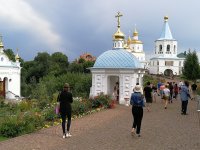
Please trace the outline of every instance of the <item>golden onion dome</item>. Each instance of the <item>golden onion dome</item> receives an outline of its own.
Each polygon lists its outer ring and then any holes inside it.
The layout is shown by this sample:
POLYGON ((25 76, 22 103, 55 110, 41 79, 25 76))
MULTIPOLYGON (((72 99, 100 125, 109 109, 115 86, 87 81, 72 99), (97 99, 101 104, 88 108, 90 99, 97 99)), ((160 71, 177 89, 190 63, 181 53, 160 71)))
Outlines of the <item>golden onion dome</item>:
POLYGON ((15 59, 16 61, 20 59, 20 58, 18 54, 16 54, 15 59))
POLYGON ((4 48, 4 46, 2 40, 2 35, 0 35, 0 48, 4 48))
POLYGON ((120 31, 120 28, 118 28, 117 32, 113 35, 113 39, 116 40, 124 40, 125 36, 123 32, 120 31))
POLYGON ((168 21, 169 17, 168 16, 164 16, 164 20, 167 21, 168 21))
POLYGON ((132 39, 131 44, 143 44, 142 41, 138 40, 133 40, 132 39))
POLYGON ((2 41, 0 41, 0 48, 4 48, 4 46, 2 41))
POLYGON ((138 33, 136 29, 135 30, 133 34, 133 36, 138 36, 138 33))

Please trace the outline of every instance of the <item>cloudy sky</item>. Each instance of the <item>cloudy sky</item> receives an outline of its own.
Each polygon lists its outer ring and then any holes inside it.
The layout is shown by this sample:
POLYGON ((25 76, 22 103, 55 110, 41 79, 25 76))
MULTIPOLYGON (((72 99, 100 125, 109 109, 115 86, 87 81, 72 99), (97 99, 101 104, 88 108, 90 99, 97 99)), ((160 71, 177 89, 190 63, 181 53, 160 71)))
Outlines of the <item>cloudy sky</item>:
POLYGON ((163 18, 165 15, 169 16, 169 23, 173 37, 178 41, 178 46, 179 52, 187 50, 190 48, 199 51, 200 49, 200 16, 199 18, 200 10, 199 8, 200 4, 200 0, 136 0, 56 0, 0 0, 0 33, 3 37, 3 41, 5 49, 10 48, 16 53, 16 49, 19 48, 19 55, 25 60, 33 60, 38 52, 47 52, 51 54, 58 51, 62 52, 68 56, 69 60, 73 60, 82 54, 88 52, 97 57, 103 52, 112 48, 112 35, 116 32, 117 26, 117 19, 114 17, 119 10, 124 15, 121 19, 121 29, 128 37, 133 32, 135 24, 139 33, 139 38, 144 44, 144 51, 148 54, 152 53, 154 48, 154 41, 160 37, 163 24, 163 18))

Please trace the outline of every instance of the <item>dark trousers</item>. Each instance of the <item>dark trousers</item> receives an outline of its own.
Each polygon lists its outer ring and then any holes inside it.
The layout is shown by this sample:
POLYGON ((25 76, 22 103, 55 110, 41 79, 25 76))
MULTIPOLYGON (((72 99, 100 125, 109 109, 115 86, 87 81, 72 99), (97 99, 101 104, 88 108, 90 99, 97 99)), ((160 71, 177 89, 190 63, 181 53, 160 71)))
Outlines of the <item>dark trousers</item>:
POLYGON ((187 110, 188 100, 186 101, 182 101, 182 113, 185 114, 186 114, 187 110))
POLYGON ((66 121, 66 116, 68 120, 67 121, 67 132, 69 132, 71 123, 71 113, 66 113, 68 114, 61 114, 62 123, 62 127, 63 133, 64 135, 66 133, 65 129, 66 121))
POLYGON ((136 129, 136 133, 139 134, 140 134, 141 124, 143 116, 143 109, 144 108, 140 107, 133 106, 132 109, 132 113, 134 121, 133 122, 132 128, 135 128, 136 129))

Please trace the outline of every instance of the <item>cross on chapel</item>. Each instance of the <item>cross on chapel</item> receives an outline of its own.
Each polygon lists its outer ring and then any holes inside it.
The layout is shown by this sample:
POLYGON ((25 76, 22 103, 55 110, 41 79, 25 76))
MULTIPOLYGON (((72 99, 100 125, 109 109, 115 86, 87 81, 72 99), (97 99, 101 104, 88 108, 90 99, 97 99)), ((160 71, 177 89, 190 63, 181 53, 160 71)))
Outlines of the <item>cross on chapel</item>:
POLYGON ((116 16, 115 16, 117 19, 118 24, 118 28, 120 28, 120 17, 124 16, 119 12, 118 11, 116 16))

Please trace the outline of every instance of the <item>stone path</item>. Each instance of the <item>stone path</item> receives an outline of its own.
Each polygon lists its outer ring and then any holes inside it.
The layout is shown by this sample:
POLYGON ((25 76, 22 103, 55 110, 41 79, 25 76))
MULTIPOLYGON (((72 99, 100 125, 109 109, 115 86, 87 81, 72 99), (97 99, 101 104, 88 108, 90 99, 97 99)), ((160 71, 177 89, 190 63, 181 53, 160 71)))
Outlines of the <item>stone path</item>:
POLYGON ((189 115, 183 116, 180 112, 180 101, 174 101, 174 103, 169 105, 167 109, 165 110, 162 102, 159 100, 151 105, 151 112, 147 112, 144 108, 144 116, 142 124, 141 137, 132 137, 130 133, 132 122, 131 107, 119 105, 114 109, 105 110, 72 121, 71 132, 73 136, 70 138, 62 139, 61 125, 45 129, 43 129, 37 132, 15 138, 6 141, 0 142, 0 150, 134 150, 200 150, 200 127, 198 115, 196 110, 197 102, 195 101, 189 101, 188 111, 189 115))

